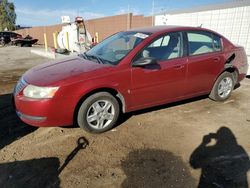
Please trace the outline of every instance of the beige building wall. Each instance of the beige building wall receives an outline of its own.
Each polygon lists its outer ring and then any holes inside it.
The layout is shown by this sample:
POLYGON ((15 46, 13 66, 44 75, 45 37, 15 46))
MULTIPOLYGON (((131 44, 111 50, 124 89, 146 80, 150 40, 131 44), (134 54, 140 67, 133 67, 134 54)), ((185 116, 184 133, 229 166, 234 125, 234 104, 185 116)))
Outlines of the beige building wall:
MULTIPOLYGON (((99 36, 99 41, 100 41, 113 34, 120 31, 124 31, 131 28, 136 28, 140 27, 151 26, 152 24, 152 18, 150 17, 145 17, 142 15, 133 15, 131 12, 130 14, 126 14, 113 16, 87 20, 85 22, 87 30, 89 31, 92 37, 94 37, 96 32, 98 32, 99 36)), ((44 44, 44 33, 48 34, 47 35, 48 41, 48 45, 52 47, 53 47, 53 32, 60 32, 63 25, 59 23, 59 25, 46 26, 42 26, 25 29, 17 30, 16 32, 24 36, 29 35, 33 37, 39 39, 38 44, 44 44)))
POLYGON ((15 32, 20 34, 24 37, 28 35, 32 36, 33 38, 37 38, 39 40, 38 43, 39 44, 44 44, 44 33, 48 34, 47 35, 48 43, 48 45, 52 47, 54 43, 53 42, 53 32, 57 32, 61 31, 62 25, 61 24, 57 25, 47 26, 42 26, 30 28, 18 30, 15 32))

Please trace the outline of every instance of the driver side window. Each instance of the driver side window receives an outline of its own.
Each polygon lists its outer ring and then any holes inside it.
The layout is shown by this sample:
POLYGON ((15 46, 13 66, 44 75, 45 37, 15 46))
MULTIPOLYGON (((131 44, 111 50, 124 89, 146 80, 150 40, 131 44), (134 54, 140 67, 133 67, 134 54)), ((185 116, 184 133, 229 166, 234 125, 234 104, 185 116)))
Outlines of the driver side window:
POLYGON ((149 58, 147 57, 153 58, 159 61, 162 61, 171 59, 178 58, 182 56, 182 37, 181 33, 177 32, 173 32, 175 33, 170 33, 158 38, 152 42, 147 46, 136 56, 135 61, 140 59, 143 58, 149 58))

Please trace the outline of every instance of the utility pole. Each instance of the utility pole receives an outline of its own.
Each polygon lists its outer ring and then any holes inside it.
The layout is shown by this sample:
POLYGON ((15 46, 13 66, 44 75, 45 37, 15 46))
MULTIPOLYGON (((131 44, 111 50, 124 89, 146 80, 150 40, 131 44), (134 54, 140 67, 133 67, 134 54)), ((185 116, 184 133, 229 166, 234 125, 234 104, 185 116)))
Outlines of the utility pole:
POLYGON ((127 30, 131 29, 130 28, 130 5, 128 5, 128 9, 127 18, 127 30))
POLYGON ((152 26, 154 26, 154 13, 155 5, 155 1, 153 0, 152 3, 152 26))

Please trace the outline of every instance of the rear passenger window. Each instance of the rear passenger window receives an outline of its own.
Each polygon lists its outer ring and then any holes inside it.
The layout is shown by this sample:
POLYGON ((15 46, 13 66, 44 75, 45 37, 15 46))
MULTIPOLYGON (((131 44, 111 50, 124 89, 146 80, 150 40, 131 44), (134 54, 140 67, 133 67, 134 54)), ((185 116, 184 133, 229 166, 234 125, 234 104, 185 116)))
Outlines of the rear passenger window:
POLYGON ((213 40, 211 35, 209 35, 198 33, 188 33, 188 37, 189 51, 189 55, 196 55, 208 53, 215 51, 213 49, 213 40))
POLYGON ((214 47, 215 51, 221 51, 222 50, 221 39, 219 36, 215 35, 214 34, 213 39, 214 47))
POLYGON ((221 41, 220 37, 211 33, 205 32, 188 32, 187 34, 188 38, 189 54, 190 55, 196 55, 209 53, 217 51, 221 51, 222 47, 221 46, 221 41))

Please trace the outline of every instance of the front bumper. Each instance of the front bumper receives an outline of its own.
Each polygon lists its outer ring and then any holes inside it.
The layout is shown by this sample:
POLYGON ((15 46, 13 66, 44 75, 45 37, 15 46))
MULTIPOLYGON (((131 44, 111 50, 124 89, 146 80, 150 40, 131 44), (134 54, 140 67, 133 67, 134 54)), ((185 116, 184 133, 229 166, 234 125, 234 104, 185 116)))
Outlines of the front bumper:
POLYGON ((51 99, 47 99, 39 100, 30 99, 21 95, 16 95, 18 96, 14 96, 14 101, 17 114, 23 122, 27 123, 27 124, 38 127, 49 127, 64 126, 68 126, 73 124, 73 119, 74 109, 69 107, 67 103, 60 100, 51 99))
POLYGON ((29 120, 27 121, 40 122, 46 121, 47 117, 32 116, 31 116, 24 114, 20 113, 22 112, 17 111, 16 112, 19 117, 19 118, 29 120))

